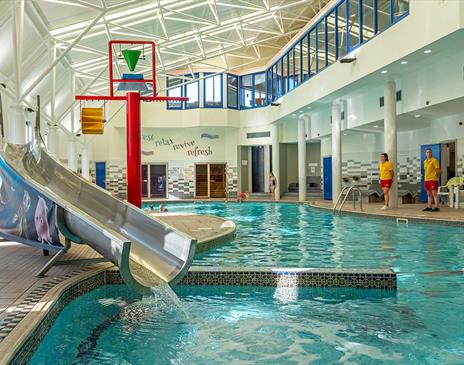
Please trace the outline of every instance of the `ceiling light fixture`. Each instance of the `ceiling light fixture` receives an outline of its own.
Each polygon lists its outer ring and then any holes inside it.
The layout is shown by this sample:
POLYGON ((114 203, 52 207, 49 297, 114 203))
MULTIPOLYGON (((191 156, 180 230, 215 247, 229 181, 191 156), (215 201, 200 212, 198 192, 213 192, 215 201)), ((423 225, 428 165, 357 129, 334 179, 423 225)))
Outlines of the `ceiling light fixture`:
POLYGON ((311 106, 308 106, 307 109, 311 109, 311 106))
POLYGON ((383 70, 382 69, 381 74, 385 74, 389 71, 386 70, 383 70))
POLYGON ((401 61, 401 64, 404 65, 408 63, 408 62, 404 60, 405 61, 401 61))
POLYGON ((414 117, 417 118, 421 117, 421 115, 419 114, 415 114, 414 117))
POLYGON ((427 49, 423 51, 425 52, 423 53, 428 54, 432 52, 432 50, 428 49, 427 49))
POLYGON ((375 128, 376 128, 380 127, 377 125, 372 126, 375 128))

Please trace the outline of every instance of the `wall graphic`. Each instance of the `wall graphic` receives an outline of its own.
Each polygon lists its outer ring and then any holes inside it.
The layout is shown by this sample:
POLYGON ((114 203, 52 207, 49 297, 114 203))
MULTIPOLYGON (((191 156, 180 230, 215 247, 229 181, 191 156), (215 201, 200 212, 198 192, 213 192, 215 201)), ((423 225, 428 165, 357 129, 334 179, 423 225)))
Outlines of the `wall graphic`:
POLYGON ((142 156, 152 156, 158 160, 164 160, 168 161, 177 160, 194 160, 203 161, 208 160, 223 161, 227 160, 226 155, 225 137, 222 131, 216 131, 212 132, 203 128, 190 128, 186 129, 178 128, 162 128, 158 129, 150 128, 142 128, 142 156))
POLYGON ((60 249, 62 246, 60 242, 56 225, 56 206, 52 201, 41 195, 26 183, 8 166, 4 160, 0 158, 0 235, 6 239, 45 249, 60 249))

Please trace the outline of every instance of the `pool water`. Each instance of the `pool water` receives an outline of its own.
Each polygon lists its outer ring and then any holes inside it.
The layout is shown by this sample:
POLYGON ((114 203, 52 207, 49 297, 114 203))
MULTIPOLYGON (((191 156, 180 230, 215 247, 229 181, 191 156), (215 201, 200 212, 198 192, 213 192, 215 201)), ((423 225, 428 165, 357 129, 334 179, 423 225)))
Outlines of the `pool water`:
POLYGON ((233 241, 196 256, 193 265, 224 266, 292 267, 309 268, 322 267, 365 268, 392 268, 397 272, 432 272, 442 270, 461 270, 464 266, 464 228, 433 224, 398 224, 393 220, 383 220, 350 215, 334 216, 331 211, 316 210, 305 205, 289 204, 257 203, 204 203, 188 204, 178 203, 166 205, 170 212, 184 212, 202 214, 210 214, 233 220, 237 226, 236 236, 233 241))
POLYGON ((32 359, 30 364, 49 364, 51 354, 54 364, 248 364, 464 364, 464 244, 462 228, 427 224, 398 225, 393 221, 351 216, 334 217, 329 213, 300 205, 247 203, 239 204, 208 203, 204 204, 168 204, 168 210, 213 214, 231 219, 237 223, 237 235, 234 241, 195 257, 195 265, 255 266, 393 268, 398 272, 398 291, 348 289, 178 286, 175 290, 180 299, 180 304, 169 306, 157 296, 141 298, 124 286, 107 286, 95 290, 70 303, 59 316, 32 359))

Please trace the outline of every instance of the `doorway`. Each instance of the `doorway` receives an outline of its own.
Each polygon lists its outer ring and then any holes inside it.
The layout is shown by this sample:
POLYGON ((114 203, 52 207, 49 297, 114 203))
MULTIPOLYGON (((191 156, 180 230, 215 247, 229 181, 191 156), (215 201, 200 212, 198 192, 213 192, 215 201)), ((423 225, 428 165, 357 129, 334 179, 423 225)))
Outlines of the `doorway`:
POLYGON ((328 157, 323 157, 323 194, 324 200, 332 200, 332 157, 330 156, 326 156, 328 157))
POLYGON ((456 177, 456 141, 452 141, 446 142, 441 143, 441 159, 440 163, 441 169, 441 181, 442 185, 446 185, 451 178, 456 177))
POLYGON ((96 185, 104 189, 106 189, 106 162, 96 162, 96 185))
POLYGON ((227 194, 227 187, 226 164, 207 163, 203 164, 195 164, 195 198, 226 198, 227 194))
POLYGON ((251 163, 252 171, 252 193, 264 193, 265 189, 264 160, 264 146, 252 146, 251 149, 252 149, 251 154, 252 159, 251 163))
POLYGON ((142 198, 166 198, 167 194, 166 171, 167 171, 166 164, 143 164, 142 167, 142 198))

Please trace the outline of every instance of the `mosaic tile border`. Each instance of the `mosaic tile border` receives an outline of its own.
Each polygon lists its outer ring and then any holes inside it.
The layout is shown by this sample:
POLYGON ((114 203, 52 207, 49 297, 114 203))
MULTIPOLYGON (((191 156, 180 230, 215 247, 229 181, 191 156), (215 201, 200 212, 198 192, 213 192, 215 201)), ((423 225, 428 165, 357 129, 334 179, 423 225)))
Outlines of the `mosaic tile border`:
POLYGON ((0 343, 4 340, 29 312, 34 309, 34 308, 48 291, 55 286, 60 283, 77 275, 84 273, 88 269, 80 268, 64 275, 55 277, 40 285, 31 291, 23 300, 19 305, 15 306, 14 310, 3 318, 0 323, 0 343))
POLYGON ((373 289, 388 289, 393 290, 397 288, 397 274, 390 270, 358 270, 336 269, 291 269, 287 268, 277 269, 247 268, 221 268, 193 267, 179 284, 182 285, 228 285, 251 286, 286 287, 343 287, 373 289))
POLYGON ((82 295, 105 284, 122 284, 122 279, 118 271, 112 270, 103 270, 92 275, 82 280, 75 282, 61 292, 44 316, 30 333, 23 343, 17 348, 12 357, 8 362, 8 365, 23 365, 27 364, 59 314, 67 304, 82 295))
MULTIPOLYGON (((205 267, 193 267, 179 285, 236 285, 294 287, 342 287, 396 290, 397 285, 396 274, 390 270, 314 269, 296 269, 286 268, 280 269, 205 267)), ((124 284, 118 270, 110 269, 104 269, 81 280, 76 281, 61 291, 58 297, 28 336, 18 347, 7 363, 9 365, 23 365, 27 364, 59 314, 68 303, 82 295, 101 286, 111 284, 124 284)), ((37 293, 34 295, 40 299, 44 296, 37 293)), ((44 287, 45 293, 49 290, 44 287)), ((70 277, 76 273, 70 273, 70 277)))

